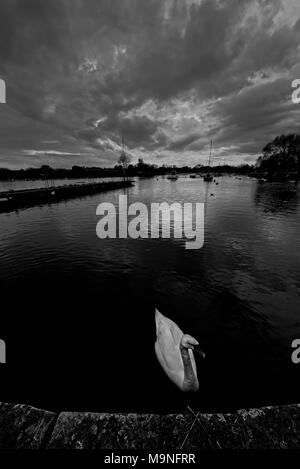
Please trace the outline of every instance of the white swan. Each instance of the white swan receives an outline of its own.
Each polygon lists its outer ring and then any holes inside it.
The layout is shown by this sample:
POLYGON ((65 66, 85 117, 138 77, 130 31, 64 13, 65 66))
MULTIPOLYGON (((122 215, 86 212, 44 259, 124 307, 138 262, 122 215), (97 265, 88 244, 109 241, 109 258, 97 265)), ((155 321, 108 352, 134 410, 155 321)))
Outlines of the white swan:
MULTIPOLYGON (((156 309, 155 315, 157 339, 155 343, 155 351, 159 362, 169 378, 173 382, 184 392, 197 392, 199 388, 196 365, 193 352, 195 346, 199 345, 198 341, 189 335, 185 335, 173 321, 165 317, 156 309)), ((205 359, 205 354, 199 350, 200 355, 205 359)))

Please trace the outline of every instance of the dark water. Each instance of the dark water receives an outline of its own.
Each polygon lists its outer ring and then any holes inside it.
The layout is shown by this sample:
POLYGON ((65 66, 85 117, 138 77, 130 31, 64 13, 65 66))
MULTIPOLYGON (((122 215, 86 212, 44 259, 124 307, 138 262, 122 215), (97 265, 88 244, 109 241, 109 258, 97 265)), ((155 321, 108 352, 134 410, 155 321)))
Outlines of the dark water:
POLYGON ((176 321, 183 331, 196 337, 207 354, 207 362, 198 365, 200 390, 195 399, 200 409, 219 410, 258 405, 299 401, 300 367, 291 362, 291 342, 300 336, 300 229, 299 190, 295 185, 261 184, 249 179, 221 178, 218 185, 205 183, 199 179, 180 178, 176 183, 161 178, 136 181, 135 187, 127 191, 129 202, 206 202, 205 246, 197 251, 187 251, 182 240, 99 240, 96 236, 96 206, 103 201, 118 203, 119 191, 0 215, 0 265, 1 311, 0 336, 7 344, 7 365, 0 367, 0 400, 25 402, 51 409, 111 411, 159 411, 180 410, 183 404, 183 396, 168 380, 158 365, 154 352, 155 331, 154 322, 154 308, 176 321))

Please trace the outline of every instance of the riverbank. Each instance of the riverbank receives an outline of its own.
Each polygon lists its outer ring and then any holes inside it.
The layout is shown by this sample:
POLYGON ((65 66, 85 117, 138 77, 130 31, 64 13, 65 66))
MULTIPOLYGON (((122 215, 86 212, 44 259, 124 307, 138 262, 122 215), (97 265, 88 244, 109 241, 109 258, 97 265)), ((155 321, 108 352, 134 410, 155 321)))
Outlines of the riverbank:
POLYGON ((164 450, 182 449, 186 450, 217 449, 277 449, 300 448, 300 405, 295 405, 257 409, 241 410, 231 414, 201 414, 193 425, 195 419, 192 414, 180 415, 82 413, 72 412, 53 413, 28 406, 0 403, 0 449, 94 449, 127 450, 143 449, 148 451, 157 449, 164 450))

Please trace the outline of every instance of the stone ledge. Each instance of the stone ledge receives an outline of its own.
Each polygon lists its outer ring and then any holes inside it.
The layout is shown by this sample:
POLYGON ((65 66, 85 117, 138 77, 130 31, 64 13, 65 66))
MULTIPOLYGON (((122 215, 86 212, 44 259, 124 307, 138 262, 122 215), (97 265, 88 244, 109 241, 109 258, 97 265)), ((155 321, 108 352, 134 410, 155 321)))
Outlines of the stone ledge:
POLYGON ((26 405, 17 405, 0 403, 0 449, 40 449, 46 447, 51 436, 58 416, 54 413, 33 408, 26 405))
POLYGON ((197 450, 213 448, 232 449, 263 449, 272 448, 277 449, 300 448, 300 405, 243 410, 230 414, 199 414, 197 421, 192 415, 117 414, 64 412, 57 414, 37 409, 24 405, 0 404, 0 448, 21 449, 25 448, 34 449, 42 448, 61 449, 93 449, 126 450, 144 449, 148 451, 156 449, 165 450, 181 449, 182 445, 184 450, 197 450))

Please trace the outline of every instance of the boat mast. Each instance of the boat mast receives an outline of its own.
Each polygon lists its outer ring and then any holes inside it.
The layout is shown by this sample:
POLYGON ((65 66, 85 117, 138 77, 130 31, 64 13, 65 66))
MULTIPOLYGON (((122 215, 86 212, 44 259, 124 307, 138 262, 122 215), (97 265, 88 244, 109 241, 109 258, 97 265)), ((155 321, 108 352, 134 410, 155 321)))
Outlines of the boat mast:
POLYGON ((123 157, 125 154, 125 147, 124 136, 122 133, 122 142, 121 146, 122 148, 121 153, 123 157))
POLYGON ((122 143, 121 158, 120 158, 122 162, 123 172, 123 179, 125 182, 126 178, 126 172, 125 168, 126 164, 126 156, 125 147, 124 136, 122 133, 122 143))
POLYGON ((213 142, 211 139, 210 148, 210 152, 209 161, 209 165, 207 166, 211 167, 211 163, 212 149, 213 142))

